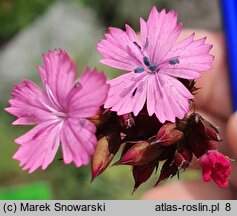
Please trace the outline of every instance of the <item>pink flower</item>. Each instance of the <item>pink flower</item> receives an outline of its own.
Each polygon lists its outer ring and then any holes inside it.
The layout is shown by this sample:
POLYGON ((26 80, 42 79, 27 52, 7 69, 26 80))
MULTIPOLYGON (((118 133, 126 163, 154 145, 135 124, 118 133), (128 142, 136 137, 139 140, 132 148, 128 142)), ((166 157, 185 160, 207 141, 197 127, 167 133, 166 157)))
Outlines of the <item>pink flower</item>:
POLYGON ((116 111, 118 115, 121 115, 132 112, 137 115, 146 102, 148 113, 150 116, 155 113, 161 124, 168 120, 174 123, 177 116, 181 120, 189 110, 189 100, 194 97, 177 78, 192 79, 199 78, 202 72, 210 69, 213 58, 209 53, 212 45, 205 44, 205 38, 194 40, 194 33, 187 38, 180 42, 176 42, 181 32, 182 28, 181 24, 177 25, 177 15, 173 10, 168 13, 164 10, 159 13, 155 7, 153 7, 146 22, 140 18, 140 36, 138 36, 130 26, 126 25, 126 31, 116 28, 109 28, 109 33, 105 34, 105 38, 98 43, 97 50, 105 57, 100 63, 119 69, 124 70, 129 72, 110 81, 111 86, 108 97, 105 104, 105 108, 111 108, 112 111, 116 111))
POLYGON ((20 161, 20 166, 24 166, 23 170, 29 169, 29 173, 31 173, 41 166, 45 170, 54 158, 60 144, 62 145, 63 159, 66 165, 73 162, 77 167, 88 164, 91 155, 93 154, 96 142, 96 137, 95 135, 96 127, 86 118, 95 115, 98 109, 105 101, 109 87, 106 83, 106 76, 102 73, 98 73, 95 68, 91 73, 88 67, 81 76, 79 82, 74 82, 76 74, 76 66, 65 51, 60 50, 48 51, 48 54, 43 54, 44 66, 38 68, 44 88, 42 91, 36 84, 29 80, 24 80, 22 84, 16 84, 11 95, 14 98, 9 101, 11 106, 5 110, 19 118, 12 124, 17 125, 37 125, 30 131, 15 140, 16 143, 20 144, 20 147, 13 157, 15 159, 20 161))
POLYGON ((230 175, 231 171, 231 167, 230 162, 226 157, 217 151, 215 150, 209 150, 209 151, 200 157, 199 160, 201 168, 202 168, 203 180, 207 182, 211 180, 212 179, 222 188, 227 188, 228 186, 228 179, 230 175))

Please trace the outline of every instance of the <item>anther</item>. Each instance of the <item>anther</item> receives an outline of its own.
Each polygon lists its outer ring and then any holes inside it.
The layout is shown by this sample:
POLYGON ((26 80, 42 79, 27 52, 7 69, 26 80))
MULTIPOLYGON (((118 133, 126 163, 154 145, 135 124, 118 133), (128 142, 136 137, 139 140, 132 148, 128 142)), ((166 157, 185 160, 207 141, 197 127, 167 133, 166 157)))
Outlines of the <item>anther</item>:
POLYGON ((140 49, 141 49, 141 47, 136 41, 132 42, 140 49))
POLYGON ((135 88, 132 94, 133 98, 134 97, 137 91, 137 88, 135 88))
POLYGON ((169 60, 169 64, 173 65, 178 64, 180 63, 179 59, 176 58, 174 59, 169 60))
POLYGON ((157 70, 158 66, 157 64, 151 64, 149 67, 149 68, 152 72, 156 70, 157 70))
POLYGON ((150 62, 149 58, 145 56, 143 59, 144 64, 149 67, 151 63, 150 62))
POLYGON ((144 69, 143 67, 138 67, 134 69, 134 72, 137 73, 141 73, 145 70, 144 69))

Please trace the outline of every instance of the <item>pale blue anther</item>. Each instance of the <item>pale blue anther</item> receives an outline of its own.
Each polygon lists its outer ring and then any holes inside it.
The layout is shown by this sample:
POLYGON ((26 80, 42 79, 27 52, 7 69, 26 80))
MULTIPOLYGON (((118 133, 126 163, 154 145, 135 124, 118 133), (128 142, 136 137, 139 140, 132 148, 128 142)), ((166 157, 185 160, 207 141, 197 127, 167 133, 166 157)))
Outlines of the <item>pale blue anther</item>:
POLYGON ((135 74, 136 73, 140 73, 144 72, 145 69, 142 67, 138 67, 134 69, 135 74))
POLYGON ((149 67, 149 68, 152 72, 157 70, 158 66, 157 64, 151 64, 149 67))
POLYGON ((173 65, 181 63, 180 62, 178 58, 176 58, 174 59, 169 60, 169 64, 173 65))
POLYGON ((151 64, 149 58, 145 56, 143 59, 144 64, 149 67, 151 64))

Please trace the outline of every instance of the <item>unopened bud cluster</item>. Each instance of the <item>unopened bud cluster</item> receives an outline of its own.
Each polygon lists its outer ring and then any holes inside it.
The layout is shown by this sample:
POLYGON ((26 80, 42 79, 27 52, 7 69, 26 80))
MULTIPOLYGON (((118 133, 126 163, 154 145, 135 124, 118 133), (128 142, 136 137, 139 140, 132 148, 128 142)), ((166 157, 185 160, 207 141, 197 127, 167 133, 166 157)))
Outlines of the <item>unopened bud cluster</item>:
POLYGON ((202 170, 204 182, 212 179, 221 187, 228 187, 228 178, 231 170, 229 160, 217 151, 216 144, 221 141, 220 135, 218 129, 200 115, 195 112, 185 116, 181 121, 177 119, 175 123, 167 122, 161 124, 154 115, 150 117, 145 108, 136 117, 132 114, 128 114, 121 116, 117 116, 115 112, 103 109, 101 109, 99 114, 90 121, 97 121, 97 135, 98 141, 95 152, 92 159, 92 180, 103 172, 111 163, 115 155, 120 151, 121 156, 119 160, 113 163, 113 165, 127 165, 132 166, 132 172, 135 182, 134 191, 143 183, 147 181, 160 164, 162 164, 161 170, 157 179, 156 185, 178 174, 182 171, 189 167, 191 160, 195 158, 200 161, 200 166, 202 170), (221 157, 225 167, 218 169, 216 167, 218 160, 213 162, 213 158, 221 157), (223 170, 225 171, 224 177, 220 175, 223 170))

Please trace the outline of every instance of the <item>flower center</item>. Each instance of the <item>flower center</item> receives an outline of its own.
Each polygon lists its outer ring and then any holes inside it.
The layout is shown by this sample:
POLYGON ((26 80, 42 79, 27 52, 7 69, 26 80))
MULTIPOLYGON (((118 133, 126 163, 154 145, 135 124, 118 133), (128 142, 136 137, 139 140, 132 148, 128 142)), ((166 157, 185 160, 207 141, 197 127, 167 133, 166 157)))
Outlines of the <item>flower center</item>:
POLYGON ((145 71, 150 74, 156 74, 154 73, 159 72, 159 68, 161 65, 168 64, 172 65, 179 64, 180 62, 178 58, 179 57, 170 58, 172 59, 166 60, 164 61, 159 64, 153 63, 144 53, 144 52, 148 46, 148 40, 147 38, 144 47, 143 51, 142 48, 135 40, 133 43, 140 51, 144 57, 143 58, 143 62, 144 66, 139 66, 136 68, 134 70, 135 73, 141 73, 145 71))
POLYGON ((180 63, 179 59, 177 58, 176 57, 169 60, 167 60, 163 62, 162 61, 159 65, 157 64, 151 63, 150 59, 146 56, 144 56, 143 61, 143 62, 146 67, 142 66, 140 66, 134 69, 134 72, 137 73, 141 73, 145 71, 148 73, 152 74, 156 74, 154 73, 159 72, 159 66, 166 64, 175 65, 180 63))

